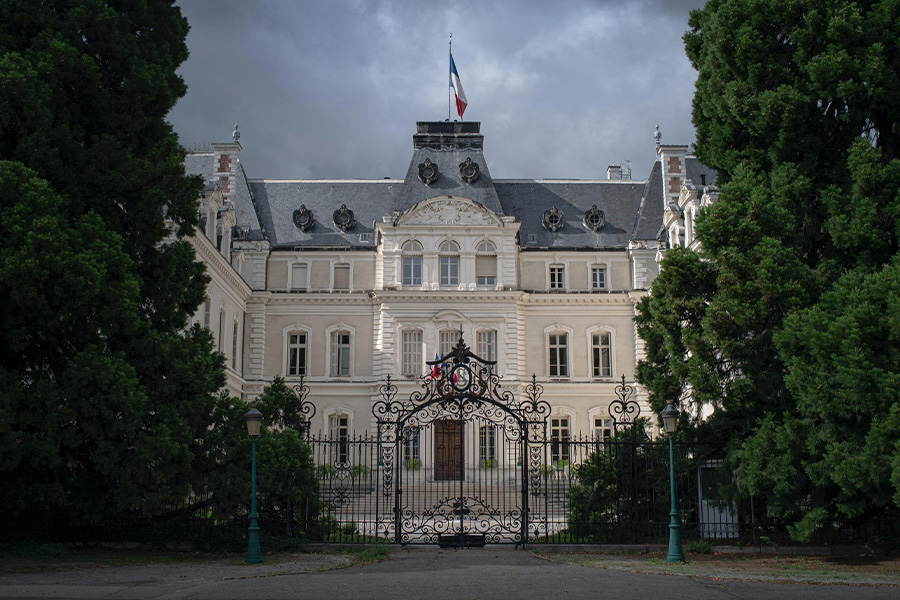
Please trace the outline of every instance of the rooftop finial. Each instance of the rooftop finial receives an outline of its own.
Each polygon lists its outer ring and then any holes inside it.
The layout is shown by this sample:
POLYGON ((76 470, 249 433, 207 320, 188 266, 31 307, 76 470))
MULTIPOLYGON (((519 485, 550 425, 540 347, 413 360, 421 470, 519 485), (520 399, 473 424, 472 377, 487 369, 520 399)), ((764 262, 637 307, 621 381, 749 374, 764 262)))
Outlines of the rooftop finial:
POLYGON ((238 142, 240 138, 241 135, 239 131, 239 130, 237 122, 234 126, 234 130, 232 135, 233 137, 234 142, 238 142))
POLYGON ((659 125, 657 122, 654 133, 654 137, 656 144, 656 150, 659 151, 661 144, 661 134, 659 125))

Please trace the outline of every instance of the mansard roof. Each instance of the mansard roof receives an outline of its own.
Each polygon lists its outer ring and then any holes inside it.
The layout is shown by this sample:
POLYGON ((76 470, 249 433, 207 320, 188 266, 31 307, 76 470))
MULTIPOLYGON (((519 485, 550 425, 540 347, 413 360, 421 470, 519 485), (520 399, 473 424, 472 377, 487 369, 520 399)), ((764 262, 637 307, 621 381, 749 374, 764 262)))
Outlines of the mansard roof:
MULTIPOLYGON (((493 180, 485 159, 479 122, 418 122, 412 158, 404 179, 365 180, 353 179, 284 180, 248 179, 239 164, 234 199, 237 225, 248 230, 248 239, 267 239, 275 248, 375 248, 374 225, 385 217, 395 217, 430 199, 449 196, 469 199, 500 217, 507 216, 520 223, 520 244, 523 249, 625 249, 631 241, 655 241, 663 223, 663 186, 660 162, 656 161, 647 180, 493 180), (584 214, 594 206, 604 214, 604 224, 596 232, 583 223, 584 214), (311 211, 316 223, 304 230, 294 224, 294 214, 302 205, 311 211), (333 214, 343 205, 353 213, 354 225, 342 230, 334 221, 333 214), (553 207, 563 213, 563 222, 555 231, 545 225, 543 215, 553 207), (465 176, 459 168, 469 158, 477 167, 477 177, 465 176)), ((209 151, 188 154, 185 164, 188 173, 202 174, 207 180, 213 175, 215 156, 209 151)), ((715 185, 716 173, 689 155, 686 159, 686 176, 696 186, 700 185, 700 174, 706 174, 706 185, 715 185)))
POLYGON ((645 185, 641 181, 623 180, 499 180, 494 184, 506 214, 514 216, 521 223, 520 234, 520 244, 522 248, 593 249, 627 247, 633 231, 635 219, 645 185), (583 224, 584 215, 593 205, 604 213, 605 223, 596 233, 583 224), (544 212, 554 207, 563 213, 564 223, 556 232, 543 226, 544 212))

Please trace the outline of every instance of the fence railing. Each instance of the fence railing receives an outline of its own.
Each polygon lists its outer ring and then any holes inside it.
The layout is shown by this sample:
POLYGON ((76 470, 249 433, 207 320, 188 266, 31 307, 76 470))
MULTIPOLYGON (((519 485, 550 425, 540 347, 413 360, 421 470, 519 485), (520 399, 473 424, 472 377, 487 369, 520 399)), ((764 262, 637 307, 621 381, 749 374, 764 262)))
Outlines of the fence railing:
MULTIPOLYGON (((497 502, 497 515, 524 505, 522 480, 527 479, 528 520, 532 523, 527 543, 568 543, 639 544, 666 543, 670 514, 668 441, 620 435, 610 440, 588 436, 528 442, 538 446, 542 464, 522 466, 516 446, 496 442, 497 460, 483 457, 475 444, 461 457, 465 464, 454 475, 474 487, 487 506, 497 502)), ((307 540, 340 543, 392 542, 396 539, 389 524, 421 514, 437 515, 429 505, 464 488, 437 476, 424 440, 417 445, 390 454, 397 462, 386 471, 378 439, 368 436, 338 436, 308 435, 319 489, 316 498, 299 506, 284 507, 261 501, 260 523, 262 539, 267 548, 288 547, 307 540), (385 495, 385 472, 393 480, 385 495)), ((714 444, 675 442, 674 447, 676 483, 676 502, 685 542, 701 540, 719 544, 762 545, 791 545, 786 524, 767 518, 765 506, 751 498, 737 503, 726 499, 722 492, 734 481, 721 462, 722 448, 714 444)), ((146 518, 130 514, 113 515, 91 525, 74 521, 64 510, 10 523, 6 530, 14 539, 28 536, 51 541, 74 542, 95 541, 132 542, 161 547, 178 543, 200 549, 241 549, 246 543, 247 512, 243 507, 225 519, 211 514, 202 495, 191 495, 162 517, 146 518)), ((811 544, 881 544, 897 538, 899 522, 895 518, 830 522, 811 539, 811 544)))

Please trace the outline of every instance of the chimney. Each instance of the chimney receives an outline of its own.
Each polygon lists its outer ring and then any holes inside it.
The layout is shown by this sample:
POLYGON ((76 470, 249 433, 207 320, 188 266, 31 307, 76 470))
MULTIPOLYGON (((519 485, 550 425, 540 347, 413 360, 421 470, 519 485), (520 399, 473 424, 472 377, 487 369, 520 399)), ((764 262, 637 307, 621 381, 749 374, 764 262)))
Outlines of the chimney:
POLYGON ((609 165, 607 168, 607 176, 609 180, 622 180, 622 167, 619 165, 609 165))

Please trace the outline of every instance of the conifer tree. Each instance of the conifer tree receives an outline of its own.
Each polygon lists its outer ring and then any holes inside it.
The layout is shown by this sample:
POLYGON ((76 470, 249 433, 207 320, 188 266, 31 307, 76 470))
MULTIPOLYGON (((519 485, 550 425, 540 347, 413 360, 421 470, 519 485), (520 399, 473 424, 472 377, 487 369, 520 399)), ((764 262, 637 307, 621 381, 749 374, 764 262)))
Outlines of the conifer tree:
POLYGON ((214 352, 210 333, 198 327, 186 328, 204 296, 207 278, 184 235, 190 235, 197 220, 196 202, 202 182, 184 175, 184 152, 165 116, 187 89, 175 70, 186 58, 187 23, 171 0, 126 2, 87 0, 0 3, 0 307, 0 487, 0 509, 14 513, 65 506, 90 519, 110 510, 137 510, 150 515, 183 493, 202 465, 203 439, 210 426, 217 391, 224 383, 222 357, 214 352))
POLYGON ((671 400, 716 407, 712 418, 698 425, 705 435, 726 439, 738 490, 764 500, 769 516, 794 522, 793 536, 807 540, 828 518, 873 517, 900 507, 900 393, 900 329, 896 318, 900 187, 900 3, 884 0, 840 1, 710 0, 703 9, 692 11, 685 39, 686 52, 698 74, 693 109, 698 158, 719 171, 720 201, 702 212, 694 231, 703 244, 700 256, 680 248, 668 252, 651 296, 639 306, 638 329, 648 346, 648 359, 639 366, 639 379, 648 386, 656 409, 671 400))

